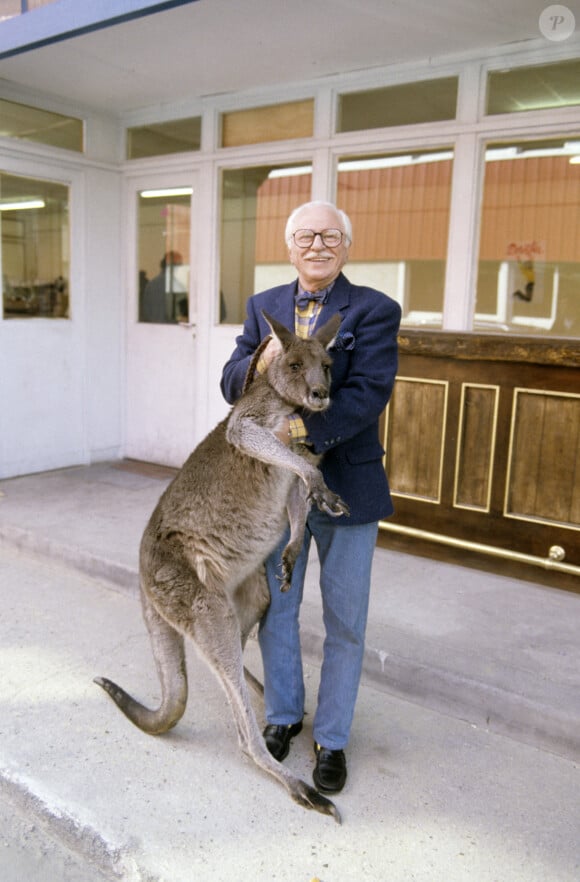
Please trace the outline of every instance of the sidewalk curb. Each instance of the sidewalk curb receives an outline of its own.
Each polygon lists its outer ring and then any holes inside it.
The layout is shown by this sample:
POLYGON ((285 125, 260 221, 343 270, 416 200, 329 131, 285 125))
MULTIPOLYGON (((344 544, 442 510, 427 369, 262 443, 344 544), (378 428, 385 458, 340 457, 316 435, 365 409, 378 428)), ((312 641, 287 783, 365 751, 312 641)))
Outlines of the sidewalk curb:
MULTIPOLYGON (((552 707, 475 679, 461 676, 452 671, 418 662, 366 646, 363 664, 363 681, 366 685, 393 696, 464 721, 476 726, 571 759, 580 759, 580 713, 563 714, 552 707)), ((320 664, 324 634, 306 625, 301 627, 301 641, 305 657, 320 664)))
POLYGON ((108 842, 99 831, 92 826, 72 816, 66 808, 50 802, 50 794, 39 795, 36 791, 35 782, 25 779, 2 764, 0 768, 0 791, 19 812, 40 826, 43 831, 60 845, 91 863, 98 871, 104 873, 109 879, 120 879, 124 882, 162 882, 157 878, 140 869, 136 860, 130 853, 130 843, 126 846, 108 842))
POLYGON ((93 578, 104 580, 113 588, 138 599, 139 585, 139 577, 136 569, 85 551, 79 547, 56 542, 21 528, 7 525, 0 525, 0 542, 4 541, 11 545, 23 550, 65 563, 78 571, 93 578))

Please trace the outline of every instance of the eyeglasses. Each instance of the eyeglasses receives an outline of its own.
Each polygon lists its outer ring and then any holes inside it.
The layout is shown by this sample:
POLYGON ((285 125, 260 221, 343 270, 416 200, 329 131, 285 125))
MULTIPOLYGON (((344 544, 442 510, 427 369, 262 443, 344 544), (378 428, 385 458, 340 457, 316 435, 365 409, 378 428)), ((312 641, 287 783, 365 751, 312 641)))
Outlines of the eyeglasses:
POLYGON ((293 241, 299 248, 306 248, 312 246, 316 237, 320 236, 323 245, 330 248, 334 248, 341 244, 343 237, 343 233, 337 229, 328 229, 321 231, 315 231, 308 229, 299 229, 292 234, 293 241))

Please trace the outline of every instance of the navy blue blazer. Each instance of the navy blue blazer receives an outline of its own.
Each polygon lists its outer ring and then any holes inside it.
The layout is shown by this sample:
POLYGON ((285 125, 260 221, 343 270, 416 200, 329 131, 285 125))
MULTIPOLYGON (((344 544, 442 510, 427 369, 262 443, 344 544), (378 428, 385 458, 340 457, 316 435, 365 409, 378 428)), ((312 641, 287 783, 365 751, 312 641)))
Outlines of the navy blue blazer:
MULTIPOLYGON (((333 520, 336 525, 361 524, 379 520, 393 514, 393 507, 382 461, 384 451, 379 440, 378 421, 391 395, 397 368, 397 340, 401 311, 397 302, 375 289, 353 285, 341 272, 335 283, 317 321, 319 327, 338 311, 343 318, 335 343, 329 352, 333 360, 331 371, 331 407, 323 413, 303 415, 310 441, 315 451, 325 455, 321 466, 327 485, 342 497, 350 507, 351 517, 333 520)), ((247 315, 242 334, 236 338, 236 348, 223 370, 221 388, 225 398, 231 405, 240 395, 251 357, 261 341, 270 331, 262 315, 264 309, 288 328, 294 330, 296 281, 290 284, 276 287, 250 297, 247 303, 247 315)))

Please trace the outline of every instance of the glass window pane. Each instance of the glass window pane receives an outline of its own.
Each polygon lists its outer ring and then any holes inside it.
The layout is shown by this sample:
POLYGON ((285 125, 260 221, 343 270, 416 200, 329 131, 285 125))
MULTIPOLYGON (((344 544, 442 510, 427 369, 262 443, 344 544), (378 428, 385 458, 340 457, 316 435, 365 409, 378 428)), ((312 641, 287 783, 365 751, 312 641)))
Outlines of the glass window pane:
POLYGON ((342 157, 338 163, 337 204, 348 213, 353 223, 353 240, 346 272, 352 282, 372 286, 388 294, 402 305, 404 325, 440 327, 442 323, 453 153, 450 149, 368 157, 342 157))
POLYGON ((397 85, 341 95, 339 99, 337 131, 343 132, 454 119, 456 114, 458 77, 450 77, 397 85))
POLYGON ((296 276, 289 262, 284 236, 285 223, 292 210, 311 198, 311 165, 284 167, 266 166, 222 171, 222 184, 220 296, 220 322, 237 324, 244 321, 246 299, 258 291, 290 281, 296 276))
POLYGON ((13 17, 17 15, 21 14, 21 0, 3 0, 2 4, 0 4, 0 21, 13 17))
POLYGON ((533 67, 521 67, 510 70, 493 71, 488 74, 486 114, 497 114, 571 106, 580 104, 580 60, 574 60, 533 67))
MULTIPOLYGON (((57 2, 57 0, 26 0, 26 4, 24 8, 28 11, 48 5, 52 3, 57 2)), ((22 0, 19 1, 22 3, 22 0)))
POLYGON ((189 311, 191 207, 192 188, 177 187, 160 190, 143 190, 138 195, 138 280, 139 302, 138 321, 161 324, 175 324, 188 321, 189 311))
POLYGON ((314 103, 313 99, 229 112, 222 115, 222 147, 229 147, 273 141, 309 137, 313 136, 314 120, 314 103))
POLYGON ((2 99, 0 99, 0 135, 80 152, 84 151, 84 126, 82 120, 47 111, 2 99))
POLYGON ((52 318, 69 318, 69 187, 52 182, 32 179, 0 173, 0 215, 3 315, 4 319, 33 317, 52 318))
POLYGON ((513 333, 580 336, 580 137, 544 141, 489 144, 487 150, 482 207, 479 260, 474 328, 513 333))
POLYGON ((174 120, 157 124, 151 124, 127 129, 127 159, 132 159, 199 150, 201 143, 201 117, 174 120))

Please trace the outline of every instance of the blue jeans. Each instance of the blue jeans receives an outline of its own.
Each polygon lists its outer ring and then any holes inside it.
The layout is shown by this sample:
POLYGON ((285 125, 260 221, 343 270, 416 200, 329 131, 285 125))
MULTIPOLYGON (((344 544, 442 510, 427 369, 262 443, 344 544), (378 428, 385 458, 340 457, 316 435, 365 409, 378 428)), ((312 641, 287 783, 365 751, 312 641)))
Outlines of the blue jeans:
POLYGON ((263 659, 266 721, 271 724, 288 725, 303 720, 305 695, 299 633, 299 614, 303 593, 304 579, 311 539, 315 539, 321 568, 320 583, 325 631, 324 648, 317 707, 313 723, 314 741, 332 750, 343 749, 348 743, 362 669, 370 587, 371 566, 378 530, 377 522, 362 525, 342 526, 317 510, 310 510, 304 544, 294 570, 291 587, 287 593, 281 593, 279 580, 281 552, 287 542, 287 536, 269 558, 266 567, 271 599, 271 604, 260 625, 259 642, 263 659))

